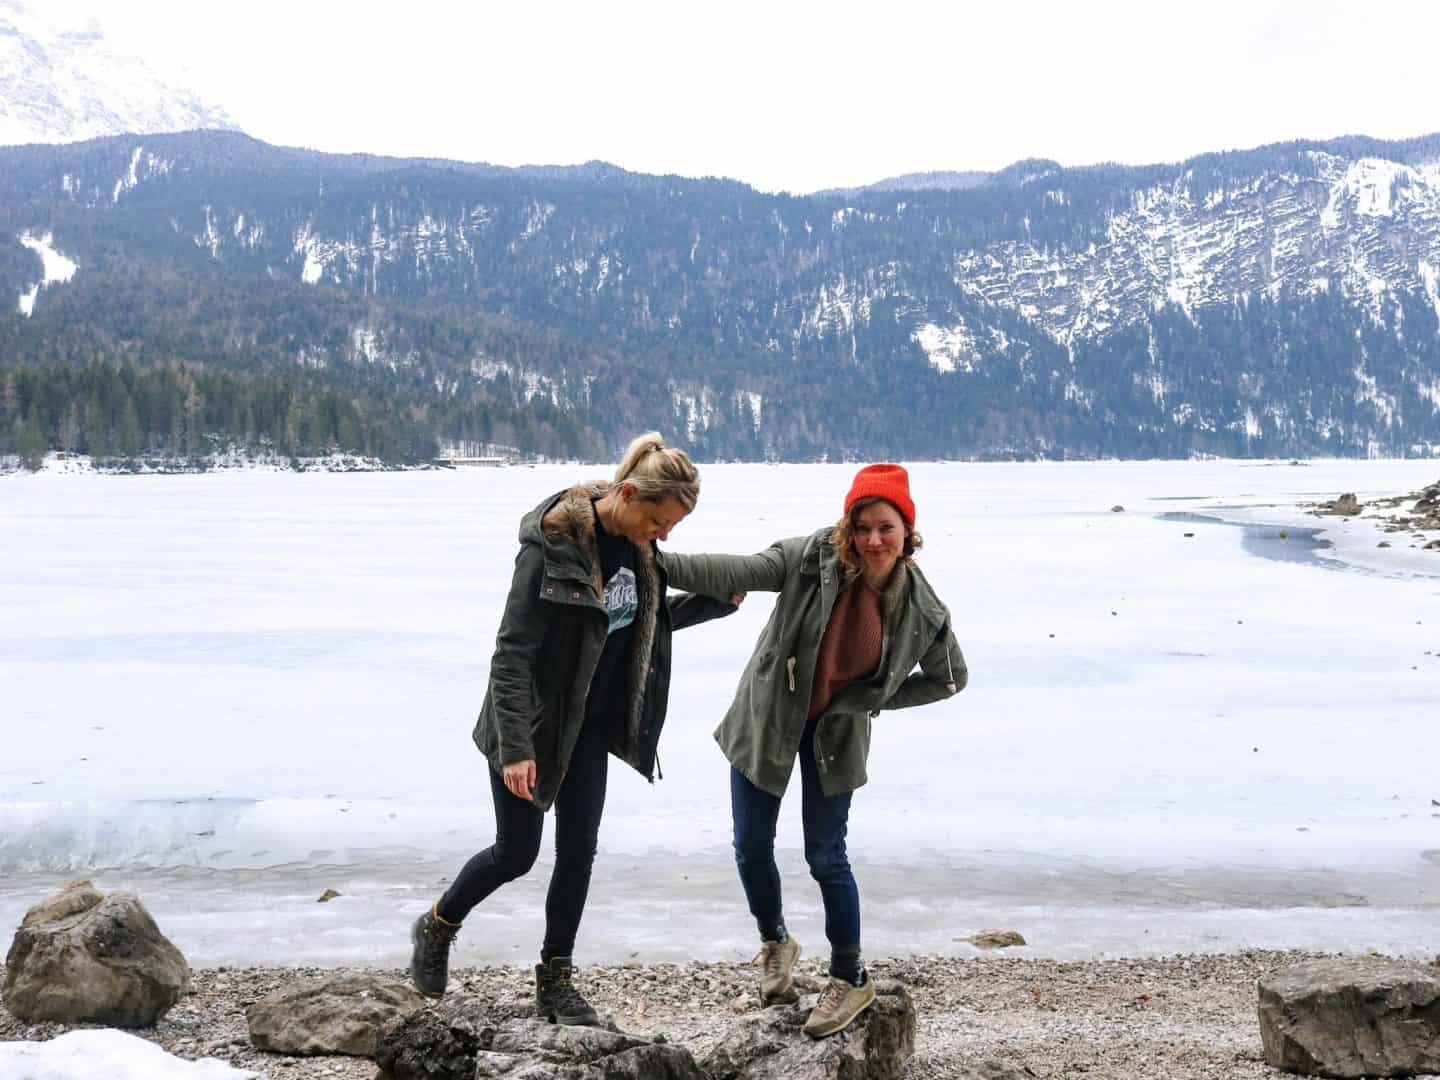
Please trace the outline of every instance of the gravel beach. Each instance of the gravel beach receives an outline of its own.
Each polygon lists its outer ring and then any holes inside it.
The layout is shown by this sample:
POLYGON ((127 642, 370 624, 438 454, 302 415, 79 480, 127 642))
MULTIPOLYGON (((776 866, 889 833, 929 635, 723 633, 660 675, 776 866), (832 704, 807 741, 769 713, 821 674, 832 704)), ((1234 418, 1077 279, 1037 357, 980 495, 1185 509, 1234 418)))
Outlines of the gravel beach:
MULTIPOLYGON (((1135 960, 1053 961, 1004 957, 924 957, 870 960, 875 976, 900 980, 910 989, 919 1014, 917 1049, 905 1075, 916 1080, 957 1077, 993 1059, 1037 1078, 1084 1077, 1123 1080, 1220 1080, 1284 1076, 1263 1064, 1256 1015, 1256 980, 1267 972, 1317 954, 1248 950, 1242 953, 1135 960)), ((333 976, 341 968, 203 968, 193 971, 192 989, 153 1031, 139 1033, 184 1058, 211 1056, 279 1078, 372 1078, 376 1068, 368 1060, 342 1057, 287 1058, 255 1051, 247 1041, 245 1006, 298 980, 333 976)), ((753 1004, 754 971, 740 964, 688 963, 586 968, 582 982, 599 1008, 627 1030, 668 1035, 700 1053, 753 1004)), ((530 1000, 531 972, 517 967, 460 968, 452 975, 452 991, 518 1003, 530 1000)), ((0 1009, 0 1040, 52 1038, 67 1029, 61 1024, 24 1024, 0 1009)), ((816 979, 824 975, 820 961, 806 959, 798 970, 816 979)), ((401 977, 400 971, 378 969, 373 973, 401 977)))

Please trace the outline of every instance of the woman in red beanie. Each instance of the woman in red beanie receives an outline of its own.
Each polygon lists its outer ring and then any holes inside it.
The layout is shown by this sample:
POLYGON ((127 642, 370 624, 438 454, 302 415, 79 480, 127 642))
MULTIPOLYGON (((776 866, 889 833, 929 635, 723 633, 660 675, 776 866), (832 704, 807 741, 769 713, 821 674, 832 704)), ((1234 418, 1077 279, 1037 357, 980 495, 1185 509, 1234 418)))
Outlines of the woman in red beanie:
POLYGON ((852 792, 864 784, 872 721, 880 712, 948 698, 966 685, 967 668, 952 631, 950 615, 912 559, 921 546, 906 470, 896 464, 874 464, 856 473, 839 522, 807 536, 781 540, 755 556, 662 554, 671 586, 711 597, 761 590, 780 594, 716 736, 730 763, 734 846, 740 878, 761 936, 761 997, 764 1004, 796 1000, 792 972, 801 948, 785 929, 779 876, 774 859, 774 835, 781 802, 798 759, 800 769, 805 856, 822 896, 831 951, 830 980, 804 1027, 818 1038, 841 1030, 874 1001, 875 993, 861 960, 859 895, 845 846, 852 792))

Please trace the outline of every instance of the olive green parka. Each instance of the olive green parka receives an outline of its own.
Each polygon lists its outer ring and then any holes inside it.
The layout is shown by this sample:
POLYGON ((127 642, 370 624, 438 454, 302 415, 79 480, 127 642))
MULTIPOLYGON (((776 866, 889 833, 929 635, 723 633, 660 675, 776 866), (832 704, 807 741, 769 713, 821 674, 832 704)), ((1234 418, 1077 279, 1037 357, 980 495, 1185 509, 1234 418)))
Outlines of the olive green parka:
MULTIPOLYGON (((714 735, 730 763, 759 788, 779 798, 788 785, 806 723, 820 642, 847 573, 831 540, 834 529, 827 527, 810 536, 781 540, 758 554, 747 556, 662 553, 662 562, 673 586, 710 596, 766 590, 780 593, 741 678, 735 697, 714 735)), ((915 706, 947 698, 964 688, 969 674, 952 630, 950 614, 913 561, 900 561, 881 599, 884 616, 881 662, 874 678, 852 684, 839 693, 818 719, 814 749, 821 784, 826 796, 850 792, 865 784, 872 720, 882 711, 915 706)))
MULTIPOLYGON (((583 724, 591 680, 607 638, 609 617, 604 603, 593 504, 610 490, 607 483, 579 485, 547 498, 522 519, 514 575, 496 641, 487 690, 474 731, 474 740, 495 771, 533 757, 538 767, 531 800, 543 810, 553 804, 583 724)), ((657 761, 656 747, 666 717, 671 661, 671 631, 734 612, 733 604, 700 596, 666 596, 667 580, 653 543, 636 547, 635 571, 639 601, 621 695, 607 711, 610 751, 653 782, 657 761)))

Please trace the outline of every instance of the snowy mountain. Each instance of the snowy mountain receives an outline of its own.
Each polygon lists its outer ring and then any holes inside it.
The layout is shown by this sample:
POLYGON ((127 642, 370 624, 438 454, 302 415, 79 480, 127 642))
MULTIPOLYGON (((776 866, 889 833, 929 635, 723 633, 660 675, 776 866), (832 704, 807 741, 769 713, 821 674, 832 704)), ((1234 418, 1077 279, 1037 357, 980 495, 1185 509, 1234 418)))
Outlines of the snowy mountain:
POLYGON ((169 132, 200 129, 238 129, 223 110, 203 102, 192 93, 163 82, 138 58, 112 49, 95 23, 77 27, 58 24, 49 16, 16 0, 0 0, 0 145, 68 142, 121 133, 169 132))
MULTIPOLYGON (((293 373, 433 400, 445 416, 462 407, 549 408, 528 430, 574 423, 605 443, 656 425, 709 457, 955 457, 1430 454, 1440 451, 1440 136, 1388 143, 1359 137, 1214 154, 1171 165, 1066 169, 1049 160, 1024 160, 963 189, 867 190, 836 196, 770 196, 731 181, 642 176, 602 164, 545 171, 280 149, 222 131, 0 150, 0 206, 14 207, 0 245, 0 357, 197 358, 235 370, 293 373)), ((512 416, 503 437, 457 421, 438 436, 524 445, 526 427, 512 416)))

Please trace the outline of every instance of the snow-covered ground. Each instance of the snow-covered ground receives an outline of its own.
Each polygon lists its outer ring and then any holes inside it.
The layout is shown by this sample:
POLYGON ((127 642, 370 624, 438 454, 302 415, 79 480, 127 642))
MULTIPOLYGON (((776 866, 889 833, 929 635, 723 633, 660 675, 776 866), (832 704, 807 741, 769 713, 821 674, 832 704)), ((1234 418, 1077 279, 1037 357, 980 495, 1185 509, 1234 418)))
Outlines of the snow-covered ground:
POLYGON ((212 1058, 185 1060, 172 1055, 141 1037, 113 1029, 86 1029, 71 1031, 44 1042, 13 1041, 0 1043, 0 1075, 21 1080, 258 1080, 260 1073, 238 1069, 212 1058))
MULTIPOLYGON (((869 785, 856 796, 851 833, 870 954, 970 950, 953 940, 992 925, 1022 930, 1034 955, 1084 956, 1281 946, 1435 952, 1440 922, 1440 552, 1375 548, 1374 524, 1304 517, 1296 501, 1407 492, 1437 479, 1437 463, 1426 462, 927 464, 911 468, 927 573, 951 607, 973 680, 956 700, 878 719, 869 785)), ((483 762, 470 740, 523 513, 548 492, 606 470, 549 466, 414 474, 23 475, 0 478, 0 928, 63 880, 89 876, 103 889, 134 888, 193 963, 402 963, 409 923, 471 852, 488 843, 492 820, 483 762)), ((653 786, 616 763, 581 952, 586 960, 742 957, 754 936, 730 862, 726 765, 710 738, 771 604, 754 594, 736 616, 679 634, 661 781, 653 786)), ((670 538, 674 550, 750 551, 833 520, 853 470, 844 466, 707 466, 700 508, 670 538)), ((460 937, 459 962, 527 958, 538 947, 548 852, 536 872, 479 908, 460 937)), ((799 798, 787 799, 780 838, 790 926, 812 950, 823 942, 817 899, 799 854, 799 798)))

